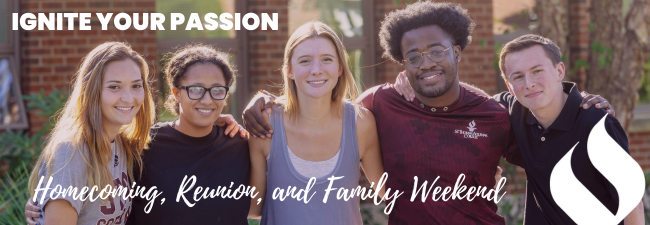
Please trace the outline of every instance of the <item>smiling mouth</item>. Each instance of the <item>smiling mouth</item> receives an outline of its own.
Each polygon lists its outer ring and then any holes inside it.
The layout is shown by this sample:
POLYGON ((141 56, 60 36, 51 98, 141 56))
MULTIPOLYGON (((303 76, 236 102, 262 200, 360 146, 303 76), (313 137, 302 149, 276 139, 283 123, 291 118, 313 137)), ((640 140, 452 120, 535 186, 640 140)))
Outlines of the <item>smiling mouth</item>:
POLYGON ((208 114, 212 113, 215 109, 200 109, 196 108, 197 111, 202 114, 208 114))
POLYGON ((115 106, 117 107, 113 107, 120 111, 129 111, 133 109, 134 107, 135 106, 127 107, 119 107, 115 106))
POLYGON ((525 97, 535 97, 542 93, 541 91, 537 91, 539 92, 530 93, 532 94, 525 95, 525 97))
POLYGON ((438 77, 443 75, 443 72, 441 71, 431 71, 433 72, 428 72, 425 74, 419 76, 419 79, 422 80, 430 80, 438 77))
POLYGON ((322 84, 326 82, 328 80, 322 80, 320 81, 307 81, 307 83, 312 84, 322 84))
POLYGON ((441 75, 442 74, 438 74, 436 75, 432 75, 421 78, 421 79, 426 80, 432 79, 436 77, 441 75))

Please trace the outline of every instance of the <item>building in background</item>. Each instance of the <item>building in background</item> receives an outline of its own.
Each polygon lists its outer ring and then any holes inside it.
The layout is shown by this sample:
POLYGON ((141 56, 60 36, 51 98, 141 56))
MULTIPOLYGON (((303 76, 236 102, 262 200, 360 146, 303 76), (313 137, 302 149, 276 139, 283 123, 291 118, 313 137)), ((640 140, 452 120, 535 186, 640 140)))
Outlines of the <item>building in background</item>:
MULTIPOLYGON (((346 46, 352 71, 363 89, 387 82, 394 82, 396 75, 402 70, 401 66, 382 57, 383 51, 377 42, 380 23, 389 12, 404 7, 407 1, 389 0, 151 0, 132 1, 128 0, 0 0, 0 42, 0 131, 8 129, 27 129, 34 132, 40 129, 49 118, 39 117, 36 112, 28 112, 20 96, 41 91, 48 93, 55 89, 70 88, 70 81, 83 57, 96 46, 107 41, 126 41, 138 52, 144 55, 154 73, 160 120, 170 120, 174 118, 162 108, 164 97, 168 94, 164 85, 161 69, 167 54, 188 43, 200 43, 214 45, 228 55, 239 74, 223 113, 229 113, 240 119, 242 110, 257 91, 263 89, 278 93, 277 85, 281 84, 281 68, 285 44, 292 32, 307 21, 321 20, 336 30, 346 46), (28 13, 122 13, 164 13, 169 23, 169 13, 183 13, 187 19, 190 13, 204 14, 209 13, 278 13, 279 30, 241 30, 187 31, 183 29, 158 31, 148 29, 140 31, 133 28, 122 31, 115 28, 111 22, 108 30, 101 30, 101 26, 95 15, 91 21, 92 30, 82 31, 78 29, 54 31, 47 30, 11 31, 11 13, 28 13)), ((463 60, 458 64, 460 80, 475 85, 492 95, 506 89, 496 63, 499 46, 523 34, 535 32, 536 26, 535 4, 540 0, 452 0, 466 8, 476 23, 472 42, 463 52, 463 60)), ((642 103, 637 106, 635 120, 628 131, 631 154, 647 172, 650 168, 650 104, 642 103)), ((588 13, 589 0, 572 2, 570 7, 576 16, 569 18, 570 30, 576 33, 570 48, 571 62, 581 58, 588 49, 588 36, 584 32, 589 29, 583 15, 588 13)), ((577 70, 578 76, 584 76, 584 71, 577 70)))

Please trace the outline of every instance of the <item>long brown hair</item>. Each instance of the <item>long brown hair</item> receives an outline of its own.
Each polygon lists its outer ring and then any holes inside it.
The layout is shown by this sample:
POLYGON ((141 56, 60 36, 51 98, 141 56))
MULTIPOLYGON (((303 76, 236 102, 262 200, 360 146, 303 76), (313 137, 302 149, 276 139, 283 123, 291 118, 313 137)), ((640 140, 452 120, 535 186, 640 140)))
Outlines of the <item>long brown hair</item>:
POLYGON ((335 45, 340 68, 342 66, 342 76, 339 77, 337 83, 332 92, 331 100, 337 105, 341 105, 344 100, 350 101, 357 107, 354 101, 357 97, 359 92, 357 85, 347 63, 348 61, 348 56, 342 42, 331 28, 322 22, 312 21, 300 26, 291 36, 286 44, 282 69, 284 83, 281 96, 276 101, 283 105, 285 112, 289 113, 290 118, 295 118, 298 112, 298 108, 297 89, 295 81, 289 78, 289 72, 291 69, 291 59, 297 45, 310 38, 314 38, 321 37, 329 39, 335 45))
POLYGON ((134 51, 126 44, 118 42, 107 42, 96 47, 85 57, 73 79, 73 90, 62 111, 59 112, 60 117, 48 138, 46 146, 39 157, 31 174, 29 182, 29 189, 32 196, 39 180, 38 173, 42 165, 49 166, 51 175, 58 171, 52 171, 52 159, 60 145, 70 143, 74 149, 72 155, 79 153, 86 163, 86 177, 90 187, 97 185, 100 190, 107 185, 113 185, 113 178, 109 168, 111 150, 110 139, 103 129, 101 107, 100 109, 101 99, 102 81, 107 64, 114 61, 131 60, 137 64, 140 70, 145 96, 143 104, 130 124, 122 127, 116 139, 116 144, 125 147, 128 176, 133 180, 133 172, 134 164, 141 165, 141 154, 150 141, 149 131, 155 120, 155 106, 150 92, 149 75, 149 68, 144 58, 134 51))

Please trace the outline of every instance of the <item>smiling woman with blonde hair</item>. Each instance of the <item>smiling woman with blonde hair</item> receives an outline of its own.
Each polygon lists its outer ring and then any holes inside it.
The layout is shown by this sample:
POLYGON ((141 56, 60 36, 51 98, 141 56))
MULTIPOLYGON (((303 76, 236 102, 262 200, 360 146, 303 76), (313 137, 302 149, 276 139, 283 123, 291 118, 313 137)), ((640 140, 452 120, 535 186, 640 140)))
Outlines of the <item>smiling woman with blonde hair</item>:
POLYGON ((341 41, 330 27, 320 22, 310 22, 303 25, 292 34, 286 45, 282 72, 284 83, 283 94, 277 101, 270 118, 272 127, 276 131, 271 139, 249 138, 251 161, 251 184, 260 190, 260 196, 252 199, 250 217, 261 217, 261 224, 362 224, 358 195, 345 202, 332 196, 324 203, 325 191, 316 191, 308 203, 295 199, 280 200, 271 198, 279 188, 290 186, 299 187, 311 186, 311 190, 327 190, 330 177, 336 177, 336 187, 351 189, 358 187, 359 175, 359 167, 362 166, 366 175, 371 182, 377 183, 383 171, 382 163, 374 117, 368 110, 357 106, 354 102, 357 96, 357 88, 347 63, 347 55, 341 41))
MULTIPOLYGON (((150 140, 149 132, 154 120, 155 111, 153 99, 150 93, 148 79, 149 72, 147 62, 127 44, 116 42, 107 42, 93 49, 84 59, 74 78, 73 90, 53 130, 48 138, 46 146, 37 161, 29 181, 30 196, 35 196, 39 207, 43 208, 42 218, 35 219, 40 224, 86 224, 111 223, 125 220, 131 209, 131 199, 114 198, 81 201, 69 195, 51 200, 49 192, 34 193, 36 188, 43 188, 48 182, 48 178, 52 177, 50 188, 60 185, 65 189, 69 187, 76 188, 79 194, 86 186, 90 191, 94 185, 100 190, 107 186, 130 188, 129 181, 133 176, 133 167, 141 163, 141 154, 150 140)), ((94 192, 95 197, 99 191, 94 192)))

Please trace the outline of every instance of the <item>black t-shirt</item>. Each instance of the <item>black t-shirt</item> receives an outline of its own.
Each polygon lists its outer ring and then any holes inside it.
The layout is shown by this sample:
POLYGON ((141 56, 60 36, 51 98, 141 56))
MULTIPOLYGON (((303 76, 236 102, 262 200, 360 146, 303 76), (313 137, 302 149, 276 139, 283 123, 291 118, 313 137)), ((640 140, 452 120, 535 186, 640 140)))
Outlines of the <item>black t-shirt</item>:
POLYGON ((569 95, 559 116, 547 129, 543 128, 535 118, 530 110, 519 103, 514 96, 506 91, 493 97, 510 110, 510 120, 520 149, 524 160, 527 178, 527 191, 524 224, 577 224, 555 203, 550 190, 550 178, 555 165, 576 145, 571 160, 571 166, 576 178, 607 208, 614 214, 618 207, 618 194, 613 186, 593 165, 588 155, 587 148, 588 137, 595 125, 606 115, 605 128, 608 134, 615 141, 629 154, 627 135, 616 118, 607 114, 605 110, 592 107, 585 110, 579 106, 583 98, 578 91, 575 83, 563 82, 563 91, 569 95))
POLYGON ((144 150, 142 175, 139 174, 139 168, 135 168, 134 172, 136 185, 147 188, 148 192, 153 185, 159 193, 163 193, 155 199, 149 213, 145 213, 145 207, 150 201, 139 197, 133 198, 132 209, 126 224, 247 224, 247 219, 250 203, 250 197, 244 196, 238 199, 217 197, 211 198, 201 198, 208 187, 210 191, 221 191, 224 187, 226 193, 232 193, 241 185, 248 186, 250 175, 250 161, 247 141, 238 135, 232 138, 223 134, 223 128, 215 126, 209 135, 197 138, 185 135, 173 128, 171 122, 154 124, 151 131, 154 138, 148 150, 144 150), (190 189, 183 195, 194 207, 189 207, 182 198, 176 200, 183 180, 187 176, 187 185, 183 190, 190 189), (194 201, 194 194, 199 185, 202 189, 199 195, 200 201, 194 201), (192 183, 190 179, 193 175, 197 177, 193 187, 189 189, 192 183), (161 204, 163 197, 165 201, 161 204))

